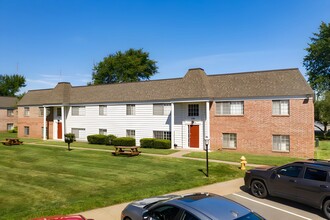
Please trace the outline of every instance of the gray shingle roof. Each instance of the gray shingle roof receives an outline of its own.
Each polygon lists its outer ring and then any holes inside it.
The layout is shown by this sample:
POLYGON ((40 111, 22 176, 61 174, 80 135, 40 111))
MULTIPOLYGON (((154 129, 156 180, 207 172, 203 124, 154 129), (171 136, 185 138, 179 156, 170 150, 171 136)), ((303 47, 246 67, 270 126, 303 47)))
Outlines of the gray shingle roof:
POLYGON ((183 78, 145 81, 141 82, 110 84, 104 85, 72 87, 70 83, 59 83, 54 89, 38 90, 29 91, 18 104, 19 106, 30 105, 81 104, 96 103, 137 102, 144 101, 163 101, 193 99, 210 99, 256 97, 291 96, 298 96, 313 95, 313 91, 308 84, 298 69, 290 69, 262 71, 230 74, 206 75, 203 69, 198 68, 196 69, 190 69, 183 78))
POLYGON ((0 96, 0 108, 14 108, 18 107, 16 106, 18 99, 15 97, 10 97, 0 96))

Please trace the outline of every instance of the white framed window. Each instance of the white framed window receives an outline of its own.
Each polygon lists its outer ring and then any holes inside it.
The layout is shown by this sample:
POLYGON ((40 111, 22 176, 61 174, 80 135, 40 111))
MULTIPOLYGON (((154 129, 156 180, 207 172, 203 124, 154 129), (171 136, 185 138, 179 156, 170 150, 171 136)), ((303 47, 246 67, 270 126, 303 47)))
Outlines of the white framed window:
POLYGON ((243 115, 244 113, 244 102, 242 101, 226 101, 224 102, 216 102, 216 115, 243 115))
POLYGON ((153 134, 154 138, 159 139, 171 140, 171 132, 169 131, 153 131, 153 134))
POLYGON ((126 130, 126 137, 130 137, 135 138, 135 130, 126 130))
POLYGON ((24 107, 24 116, 26 117, 30 115, 30 108, 28 107, 24 107))
POLYGON ((290 136, 288 135, 273 135, 273 151, 280 151, 289 152, 290 150, 290 136))
POLYGON ((7 131, 13 130, 14 128, 14 124, 12 123, 8 123, 7 126, 7 131))
POLYGON ((272 114, 275 115, 289 115, 289 100, 273 100, 272 103, 272 114))
POLYGON ((43 107, 39 107, 39 117, 45 116, 44 115, 44 108, 43 107))
POLYGON ((188 104, 188 116, 199 116, 199 104, 188 104))
POLYGON ((103 135, 107 135, 107 129, 99 129, 99 134, 103 135))
POLYGON ((14 115, 14 109, 7 109, 7 117, 13 117, 14 115))
POLYGON ((85 114, 85 106, 73 106, 72 109, 72 116, 84 116, 85 114))
POLYGON ((29 126, 24 126, 24 135, 27 136, 29 135, 29 126))
POLYGON ((127 104, 126 107, 126 115, 135 115, 135 104, 127 104))
POLYGON ((237 147, 237 134, 235 133, 223 133, 222 147, 225 148, 236 149, 237 147))
POLYGON ((72 128, 71 131, 71 133, 75 134, 75 138, 80 139, 86 138, 85 128, 72 128))
POLYGON ((99 105, 99 115, 102 116, 106 116, 107 114, 107 105, 99 105))
POLYGON ((171 105, 169 104, 153 104, 153 115, 169 115, 171 110, 171 105))

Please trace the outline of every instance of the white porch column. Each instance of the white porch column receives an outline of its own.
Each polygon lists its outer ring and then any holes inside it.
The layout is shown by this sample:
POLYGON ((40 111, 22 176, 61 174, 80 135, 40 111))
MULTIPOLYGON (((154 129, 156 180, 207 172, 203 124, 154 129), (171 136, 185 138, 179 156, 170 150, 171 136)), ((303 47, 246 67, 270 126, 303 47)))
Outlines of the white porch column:
MULTIPOLYGON (((208 100, 206 103, 206 128, 205 137, 206 135, 209 139, 210 137, 210 105, 208 100)), ((208 146, 210 147, 211 145, 211 140, 208 146)))
POLYGON ((65 124, 66 123, 65 120, 64 106, 61 106, 61 114, 62 128, 62 140, 64 140, 64 134, 66 133, 65 128, 66 127, 65 124))
POLYGON ((46 134, 47 128, 46 121, 47 111, 46 107, 43 107, 43 140, 47 140, 47 132, 46 134))
POLYGON ((174 129, 174 104, 172 101, 171 106, 171 127, 170 125, 171 129, 171 149, 174 149, 174 144, 175 140, 174 136, 175 138, 174 129))

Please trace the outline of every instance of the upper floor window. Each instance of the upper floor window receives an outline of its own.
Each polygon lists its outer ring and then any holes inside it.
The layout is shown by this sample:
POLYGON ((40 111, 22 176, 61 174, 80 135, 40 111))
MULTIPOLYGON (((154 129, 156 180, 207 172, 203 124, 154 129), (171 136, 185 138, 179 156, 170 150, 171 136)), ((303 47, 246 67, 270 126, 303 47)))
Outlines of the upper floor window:
POLYGON ((44 108, 43 107, 39 107, 39 116, 44 116, 44 108))
POLYGON ((273 151, 286 151, 286 152, 290 150, 290 136, 288 135, 273 135, 273 151))
POLYGON ((107 106, 105 105, 99 105, 99 115, 103 116, 107 115, 107 106))
POLYGON ((153 131, 153 134, 154 138, 158 139, 162 139, 171 140, 171 132, 169 131, 153 131))
POLYGON ((237 146, 237 135, 234 133, 223 133, 223 140, 222 147, 225 148, 230 148, 235 149, 237 146))
POLYGON ((244 102, 242 101, 227 101, 225 102, 216 102, 216 115, 243 115, 244 113, 244 102))
POLYGON ((197 104, 189 104, 188 107, 188 116, 199 116, 199 105, 197 104))
POLYGON ((7 109, 7 117, 13 117, 14 115, 14 109, 7 109))
POLYGON ((73 106, 72 109, 72 116, 84 116, 85 114, 85 107, 83 106, 73 106))
POLYGON ((29 116, 30 114, 30 108, 28 107, 24 107, 24 116, 29 116))
POLYGON ((153 115, 169 115, 171 110, 171 108, 170 104, 153 104, 153 115))
POLYGON ((135 130, 126 130, 126 136, 129 137, 135 138, 135 130))
POLYGON ((126 107, 126 115, 135 115, 135 104, 127 104, 126 107))
POLYGON ((289 100, 276 100, 272 101, 272 114, 275 115, 289 115, 289 100))

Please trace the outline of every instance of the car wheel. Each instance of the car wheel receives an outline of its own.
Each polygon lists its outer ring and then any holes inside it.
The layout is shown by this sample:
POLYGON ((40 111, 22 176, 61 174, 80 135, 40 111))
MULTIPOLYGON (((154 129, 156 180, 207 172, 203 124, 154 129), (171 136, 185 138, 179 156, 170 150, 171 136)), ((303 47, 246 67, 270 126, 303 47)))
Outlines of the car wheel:
POLYGON ((323 205, 323 211, 327 219, 330 219, 330 200, 329 199, 325 201, 323 205))
POLYGON ((125 217, 124 220, 131 220, 131 218, 127 217, 125 217))
POLYGON ((263 198, 267 197, 268 194, 267 189, 265 185, 262 181, 257 180, 253 180, 255 181, 252 181, 251 188, 251 192, 254 196, 259 198, 263 198))

